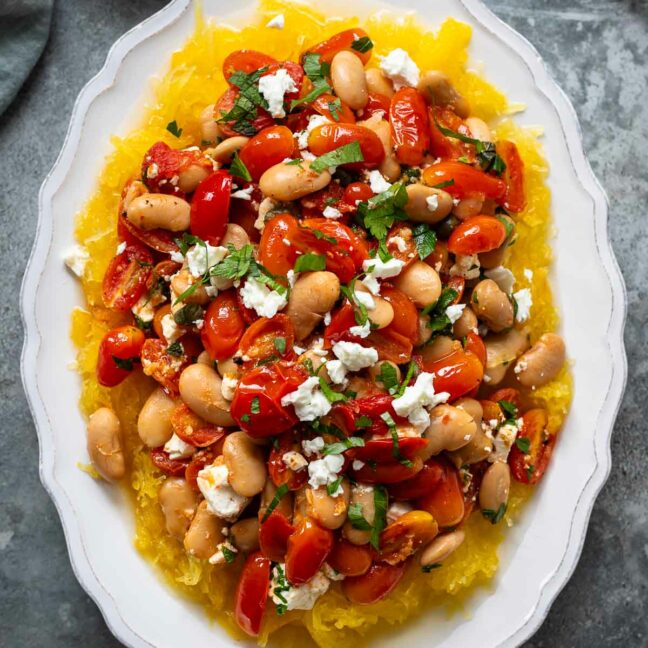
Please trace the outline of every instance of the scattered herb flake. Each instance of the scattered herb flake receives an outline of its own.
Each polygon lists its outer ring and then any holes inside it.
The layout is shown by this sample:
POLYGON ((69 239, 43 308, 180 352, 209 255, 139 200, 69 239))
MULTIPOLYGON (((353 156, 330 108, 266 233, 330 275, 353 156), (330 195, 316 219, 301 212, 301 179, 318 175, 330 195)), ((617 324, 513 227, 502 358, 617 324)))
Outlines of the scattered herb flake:
POLYGON ((167 124, 166 129, 168 131, 177 138, 178 138, 182 135, 183 129, 178 127, 176 120, 173 120, 167 124))

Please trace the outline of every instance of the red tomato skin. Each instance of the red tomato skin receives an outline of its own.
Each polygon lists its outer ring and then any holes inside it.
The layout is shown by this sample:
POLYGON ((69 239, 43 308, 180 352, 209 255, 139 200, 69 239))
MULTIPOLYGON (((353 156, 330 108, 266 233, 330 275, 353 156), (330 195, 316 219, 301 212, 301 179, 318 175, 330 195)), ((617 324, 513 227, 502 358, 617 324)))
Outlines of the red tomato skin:
POLYGON ((339 573, 348 576, 360 576, 366 573, 370 569, 372 561, 372 553, 370 548, 366 545, 355 545, 340 537, 337 538, 327 559, 328 564, 339 573))
POLYGON ((422 470, 423 464, 422 460, 418 457, 414 457, 411 466, 407 466, 395 461, 388 463, 379 463, 373 468, 368 464, 364 466, 359 470, 353 471, 354 479, 359 482, 371 484, 395 484, 410 479, 422 470))
POLYGON ((522 417, 522 426, 517 438, 529 439, 530 444, 529 453, 523 453, 515 443, 509 455, 508 462, 511 468, 512 475, 516 481, 526 484, 536 485, 544 474, 550 460, 557 438, 557 434, 549 435, 546 430, 548 421, 546 410, 537 408, 527 411, 522 417))
POLYGON ((443 159, 451 159, 466 158, 472 163, 475 158, 475 148, 473 144, 464 143, 457 139, 445 136, 439 129, 439 125, 455 132, 470 136, 469 130, 461 119, 448 106, 433 106, 429 108, 430 140, 430 152, 433 157, 439 157, 443 159))
POLYGON ((373 192, 367 184, 362 182, 352 182, 345 188, 342 201, 347 205, 348 205, 351 211, 357 211, 357 201, 365 202, 374 196, 373 192))
POLYGON ((359 119, 363 121, 369 119, 375 114, 380 112, 384 113, 384 116, 388 116, 391 102, 390 98, 385 95, 378 93, 370 93, 368 95, 368 100, 366 106, 359 112, 359 119))
POLYGON ((329 530, 321 527, 308 518, 304 518, 299 524, 294 532, 289 538, 285 566, 286 578, 291 585, 297 586, 308 582, 320 569, 326 560, 333 546, 333 533, 329 530))
POLYGON ((364 575, 346 578, 342 583, 342 589, 347 598, 353 603, 364 605, 375 603, 385 598, 399 583, 405 573, 406 561, 397 565, 391 565, 384 563, 374 563, 364 575))
POLYGON ((177 477, 184 475, 188 464, 188 460, 183 460, 171 459, 166 451, 165 452, 162 446, 158 448, 151 448, 149 451, 149 455, 153 464, 160 470, 167 475, 177 477))
POLYGON ((489 251, 499 248, 506 239, 506 228, 498 218, 486 215, 478 215, 469 218, 462 222, 452 231, 447 244, 448 250, 454 254, 471 255, 489 251))
POLYGON ((196 452, 186 466, 184 474, 185 479, 192 489, 196 492, 200 492, 197 482, 198 473, 207 465, 211 465, 216 457, 222 453, 222 447, 225 437, 222 437, 220 441, 210 447, 202 449, 196 452))
POLYGON ((423 170, 423 181, 425 185, 432 186, 452 181, 453 183, 444 187, 445 191, 457 198, 473 197, 475 196, 491 198, 500 204, 505 199, 506 185, 504 181, 466 164, 454 161, 447 161, 432 165, 423 170))
POLYGON ((308 147, 313 154, 320 156, 352 142, 358 142, 364 158, 364 162, 350 163, 340 165, 346 168, 359 170, 376 168, 383 160, 385 156, 383 145, 377 135, 368 128, 354 124, 330 123, 318 127, 312 130, 308 139, 308 147))
POLYGON ((143 159, 141 170, 141 177, 148 190, 157 193, 168 193, 181 197, 186 196, 179 188, 176 183, 171 180, 192 165, 197 164, 211 169, 211 162, 205 158, 199 150, 190 150, 174 149, 161 141, 156 143, 148 150, 143 159), (154 165, 154 173, 149 173, 149 168, 154 165))
POLYGON ((418 312, 413 302, 401 291, 389 284, 383 284, 381 290, 381 294, 385 299, 391 303, 394 311, 394 319, 387 329, 399 334, 411 341, 415 342, 418 336, 418 312))
POLYGON ((114 257, 109 264, 104 274, 102 286, 102 295, 104 303, 108 308, 123 312, 130 310, 144 293, 150 276, 153 263, 153 257, 147 249, 140 245, 128 245, 124 251, 114 257))
MULTIPOLYGON (((232 109, 236 100, 240 93, 238 88, 231 87, 217 100, 214 112, 216 120, 221 118, 232 109)), ((252 125, 257 132, 263 129, 274 125, 274 120, 270 114, 260 106, 257 110, 257 116, 252 121, 252 125)), ((234 121, 219 123, 219 127, 226 136, 237 136, 242 134, 233 129, 234 121)))
POLYGON ((250 361, 245 362, 248 366, 253 366, 258 362, 272 355, 276 355, 288 360, 292 355, 292 350, 294 342, 294 330, 292 321, 287 315, 280 313, 271 318, 259 318, 247 328, 239 343, 239 355, 249 357, 250 361), (273 342, 279 338, 283 338, 285 342, 285 350, 282 355, 273 342))
POLYGON ((245 165, 250 173, 254 182, 258 182, 261 176, 266 170, 288 158, 292 157, 295 147, 295 142, 292 132, 286 126, 272 126, 262 130, 254 136, 244 145, 239 154, 241 160, 245 165))
POLYGON ((524 164, 519 154, 517 147, 513 142, 507 141, 502 141, 497 143, 496 148, 497 152, 502 158, 507 166, 504 175, 507 185, 506 194, 502 205, 509 211, 516 213, 523 211, 526 206, 526 200, 524 184, 524 164))
POLYGON ((275 562, 284 562, 288 546, 288 540, 294 531, 294 527, 283 514, 275 509, 265 521, 261 523, 259 530, 259 540, 260 548, 264 556, 275 562))
POLYGON ((296 244, 299 228, 297 220, 290 214, 277 214, 266 224, 261 237, 258 253, 259 262, 273 274, 285 276, 289 270, 293 268, 297 258, 299 249, 296 244), (289 241, 291 245, 285 245, 285 240, 289 241))
POLYGON ((486 367, 487 355, 487 351, 484 343, 481 337, 473 331, 470 331, 466 337, 465 350, 470 352, 477 356, 484 368, 486 367))
POLYGON ((422 497, 433 491, 440 482, 444 473, 442 465, 437 459, 432 458, 425 462, 420 472, 410 479, 389 486, 388 491, 391 498, 398 500, 408 500, 422 497))
MULTIPOLYGON (((353 458, 358 459, 365 462, 370 461, 375 461, 381 463, 390 463, 394 461, 393 451, 394 447, 393 442, 391 438, 375 439, 366 441, 364 447, 356 448, 353 452, 353 458)), ((401 455, 407 459, 413 459, 419 451, 427 446, 427 440, 420 437, 404 437, 399 439, 399 448, 401 455)))
POLYGON ((484 368, 479 358, 472 352, 459 349, 434 362, 423 362, 423 370, 435 374, 434 385, 436 393, 446 392, 450 394, 449 403, 467 394, 480 385, 484 372, 484 368))
POLYGON ((102 386, 112 387, 122 382, 133 371, 118 367, 114 360, 115 357, 122 360, 139 359, 145 340, 145 335, 141 330, 133 326, 127 325, 112 330, 105 334, 99 347, 96 371, 98 381, 102 386))
POLYGON ((128 220, 125 215, 121 215, 118 220, 118 233, 121 241, 127 241, 127 245, 139 244, 143 244, 159 252, 165 253, 169 254, 179 249, 175 241, 177 234, 171 232, 160 228, 156 228, 151 230, 145 230, 138 227, 128 220))
POLYGON ((283 460, 283 455, 290 451, 302 452, 298 432, 282 434, 278 440, 277 447, 273 446, 268 459, 268 473, 274 485, 278 487, 284 484, 288 484, 289 490, 293 491, 298 490, 305 484, 308 478, 308 470, 305 468, 298 471, 294 471, 288 468, 283 460))
POLYGON ((232 176, 226 171, 221 169, 216 171, 202 181, 195 190, 191 203, 190 222, 191 233, 215 246, 219 244, 225 233, 229 217, 232 186, 232 176))
POLYGON ((249 74, 264 67, 269 67, 278 63, 276 59, 264 53, 253 50, 244 49, 231 52, 225 59, 222 67, 223 75, 228 82, 230 78, 236 71, 249 74))
POLYGON ((402 164, 413 166, 421 164, 429 147, 429 124, 427 106, 425 101, 421 94, 414 88, 407 87, 401 89, 395 93, 391 100, 389 113, 393 140, 397 159, 402 164))
POLYGON ((352 48, 353 43, 362 38, 368 37, 367 32, 360 28, 356 27, 338 33, 332 36, 328 39, 306 50, 305 54, 320 54, 320 61, 330 63, 336 54, 342 51, 350 51, 357 56, 362 61, 363 65, 369 61, 372 53, 372 48, 366 52, 360 52, 352 48))
POLYGON ((332 121, 340 123, 356 123, 356 118, 354 112, 345 103, 340 100, 341 106, 336 109, 334 117, 329 105, 338 98, 331 94, 325 93, 313 101, 311 105, 314 110, 332 121))
POLYGON ((263 555, 259 550, 248 556, 239 579, 235 595, 235 602, 234 611, 236 622, 245 633, 253 637, 258 636, 262 621, 269 589, 270 579, 271 561, 263 555))
POLYGON ((217 360, 223 360, 232 356, 238 347, 239 342, 245 331, 246 326, 240 311, 236 297, 233 292, 228 291, 220 293, 210 304, 205 313, 203 327, 201 331, 201 341, 212 359, 217 360))
POLYGON ((437 485, 432 491, 415 501, 415 508, 429 512, 435 519, 440 527, 450 527, 459 523, 464 518, 465 506, 462 482, 457 469, 447 461, 439 460, 439 464, 442 469, 442 474, 437 485))

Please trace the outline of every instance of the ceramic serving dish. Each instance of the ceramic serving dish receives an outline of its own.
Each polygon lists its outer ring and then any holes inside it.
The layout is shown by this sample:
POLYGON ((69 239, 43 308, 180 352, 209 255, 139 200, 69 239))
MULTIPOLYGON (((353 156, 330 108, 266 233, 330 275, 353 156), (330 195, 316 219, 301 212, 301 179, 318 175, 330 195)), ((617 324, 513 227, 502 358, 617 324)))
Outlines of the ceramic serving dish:
MULTIPOLYGON (((524 101, 528 107, 517 119, 520 124, 543 125, 545 154, 551 168, 549 180, 555 224, 553 285, 567 347, 573 363, 574 401, 547 476, 500 548, 501 566, 492 588, 478 590, 469 601, 470 620, 460 614, 448 619, 444 612, 426 614, 379 640, 374 645, 445 646, 518 646, 538 628, 578 561, 592 506, 610 470, 610 435, 627 376, 622 336, 626 304, 623 282, 609 244, 606 197, 585 159, 576 114, 532 46, 476 0, 391 0, 396 11, 416 11, 423 22, 438 26, 449 15, 473 26, 472 59, 483 63, 483 75, 514 100, 524 101)), ((130 646, 178 647, 190 640, 197 645, 236 645, 219 627, 210 623, 202 611, 167 588, 132 546, 133 519, 125 494, 89 479, 75 464, 86 457, 84 423, 78 410, 79 378, 67 368, 76 354, 68 335, 70 311, 84 301, 79 285, 69 276, 62 262, 64 251, 73 241, 74 215, 89 197, 110 147, 109 134, 127 132, 135 124, 146 94, 147 80, 193 31, 193 8, 190 0, 176 0, 120 38, 111 49, 103 68, 84 88, 76 101, 63 149, 40 190, 38 231, 22 289, 22 309, 26 331, 21 373, 40 439, 40 478, 59 510, 75 575, 100 608, 109 627, 118 639, 130 646)), ((204 13, 232 22, 230 3, 222 0, 204 0, 204 13)), ((253 0, 239 1, 237 12, 253 10, 253 0)), ((376 5, 355 5, 354 14, 375 10, 376 5)), ((334 3, 326 2, 331 15, 339 10, 334 3)))

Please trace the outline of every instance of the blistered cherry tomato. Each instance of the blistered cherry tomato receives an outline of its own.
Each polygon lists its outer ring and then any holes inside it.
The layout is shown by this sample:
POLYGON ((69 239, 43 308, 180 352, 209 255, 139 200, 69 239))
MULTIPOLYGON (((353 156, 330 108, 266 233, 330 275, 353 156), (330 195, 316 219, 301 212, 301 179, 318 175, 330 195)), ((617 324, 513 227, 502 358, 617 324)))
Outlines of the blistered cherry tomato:
POLYGON ((489 251, 499 248, 506 239, 506 229, 503 223, 496 217, 487 215, 478 215, 469 218, 460 223, 452 232, 448 240, 447 246, 449 251, 457 255, 472 255, 489 251))
POLYGON ((174 433, 183 441, 188 444, 198 448, 207 447, 219 441, 225 434, 224 428, 210 424, 202 419, 197 415, 185 404, 181 403, 172 411, 170 419, 174 433))
POLYGON ((343 202, 351 208, 351 211, 356 211, 358 206, 358 202, 365 202, 372 198, 374 194, 370 187, 366 183, 360 182, 352 182, 345 188, 343 196, 343 202))
POLYGON ((322 528, 309 518, 304 518, 298 525, 293 533, 289 538, 285 566, 286 578, 291 585, 298 586, 308 582, 321 568, 332 549, 334 536, 330 530, 322 528))
POLYGON ((300 435, 296 432, 289 432, 279 436, 276 445, 274 443, 268 459, 268 469, 269 475, 274 485, 278 487, 286 484, 291 491, 299 490, 306 482, 308 478, 308 471, 306 467, 296 471, 289 468, 283 460, 283 456, 288 452, 301 452, 300 435))
POLYGON ((428 166, 423 172, 423 182, 429 186, 443 185, 443 189, 455 197, 460 198, 479 196, 493 199, 500 203, 505 199, 506 189, 506 184, 503 180, 461 162, 449 161, 428 166))
POLYGON ((291 356, 294 339, 294 330, 291 319, 286 314, 278 314, 271 318, 263 317, 255 321, 245 332, 239 343, 239 350, 240 354, 250 359, 246 362, 251 366, 271 356, 276 356, 282 359, 291 356))
POLYGON ((149 455, 153 464, 161 471, 170 476, 179 477, 184 475, 189 461, 186 459, 171 459, 166 451, 161 447, 159 448, 151 448, 149 451, 149 455))
POLYGON ((506 165, 506 169, 503 176, 507 186, 505 198, 502 204, 507 210, 517 213, 522 211, 526 205, 526 199, 524 185, 524 164, 520 156, 516 145, 509 141, 502 141, 497 143, 496 148, 497 152, 504 161, 506 165))
POLYGON ((267 270, 276 275, 285 275, 294 267, 298 254, 299 249, 296 244, 299 228, 297 220, 290 213, 276 215, 265 225, 258 250, 258 260, 267 270))
POLYGON ((242 72, 246 75, 265 67, 269 67, 278 63, 276 59, 264 53, 253 50, 242 49, 231 53, 225 58, 222 68, 225 79, 229 81, 230 77, 236 72, 242 72))
POLYGON ((434 386, 437 393, 446 392, 450 394, 449 401, 451 402, 467 394, 480 385, 484 372, 484 368, 479 358, 472 352, 459 349, 434 362, 423 363, 423 367, 426 372, 435 373, 434 386))
POLYGON ((142 243, 156 251, 169 254, 179 250, 178 246, 175 240, 177 234, 161 228, 157 228, 150 230, 145 230, 136 226, 123 213, 118 220, 118 232, 120 240, 124 241, 129 245, 138 245, 142 243))
POLYGON ((337 572, 346 576, 360 576, 366 573, 370 569, 372 561, 372 555, 371 550, 368 545, 354 545, 340 536, 335 542, 331 551, 327 559, 327 563, 337 572))
POLYGON ((421 470, 413 478, 389 486, 388 491, 391 498, 398 500, 408 500, 422 497, 432 492, 440 482, 444 475, 443 465, 434 457, 425 462, 421 470))
POLYGON ((342 51, 348 50, 355 54, 365 64, 370 60, 372 51, 371 48, 364 52, 361 52, 352 46, 360 40, 369 38, 365 30, 356 27, 338 33, 332 36, 328 39, 308 49, 304 54, 319 54, 321 62, 330 63, 336 54, 342 51))
POLYGON ((353 471, 354 479, 359 482, 371 484, 395 484, 410 479, 422 469, 423 463, 420 457, 414 457, 410 463, 406 464, 394 461, 390 463, 380 463, 374 466, 367 464, 358 470, 353 471))
POLYGON ((462 520, 464 513, 464 500, 463 487, 458 470, 446 460, 438 460, 443 472, 436 486, 431 492, 415 501, 415 508, 426 511, 432 515, 440 527, 448 527, 456 525, 462 520))
POLYGON ((398 584, 404 575, 406 563, 391 565, 384 563, 374 563, 364 575, 346 578, 342 583, 342 589, 347 598, 353 603, 361 605, 368 605, 384 599, 398 584))
POLYGON ((397 424, 407 422, 404 418, 398 416, 392 407, 393 396, 383 393, 357 398, 335 405, 333 409, 332 414, 341 427, 351 436, 361 429, 369 435, 386 435, 390 430, 381 415, 388 413, 397 424), (372 422, 368 425, 364 423, 360 429, 359 423, 367 419, 372 422))
POLYGON ((322 125, 312 130, 308 138, 308 148, 314 155, 319 156, 354 142, 358 142, 363 158, 363 162, 347 163, 340 166, 351 169, 375 168, 381 163, 385 156, 384 149, 380 140, 376 134, 368 128, 354 124, 331 123, 322 125))
POLYGON ((143 159, 141 170, 141 176, 148 190, 155 193, 169 193, 180 196, 185 196, 177 185, 177 177, 189 167, 195 164, 210 170, 212 166, 211 162, 198 150, 173 149, 162 141, 156 143, 148 150, 143 159))
MULTIPOLYGON (((221 118, 231 111, 240 92, 237 88, 230 88, 220 97, 216 103, 215 112, 215 119, 221 118)), ((274 125, 274 120, 270 114, 260 106, 257 110, 255 118, 251 122, 252 126, 255 132, 274 125)), ((236 123, 236 120, 231 120, 224 123, 219 123, 220 129, 228 136, 235 136, 243 134, 233 128, 236 123)))
POLYGON ((140 245, 128 245, 124 251, 114 257, 109 264, 103 277, 102 290, 103 301, 106 307, 121 311, 128 311, 136 303, 146 290, 147 283, 151 274, 153 265, 153 257, 147 249, 140 245))
POLYGON ((548 419, 546 409, 533 409, 526 412, 522 417, 522 425, 515 444, 511 450, 508 461, 514 478, 521 483, 530 484, 537 484, 545 472, 553 451, 557 436, 548 433, 547 428, 548 419), (519 448, 524 439, 528 439, 528 450, 519 448))
POLYGON ((311 105, 315 111, 333 121, 341 123, 355 123, 356 119, 355 115, 351 109, 343 102, 332 94, 324 93, 314 100, 311 105))
POLYGON ((178 387, 180 375, 184 369, 190 362, 190 358, 184 353, 179 357, 168 353, 168 345, 164 340, 158 339, 147 339, 144 343, 141 353, 141 361, 143 370, 145 374, 154 378, 162 387, 167 394, 173 398, 177 396, 179 392, 178 387))
POLYGON ((191 204, 191 214, 190 227, 191 233, 215 246, 219 244, 226 230, 229 214, 232 186, 232 176, 226 171, 221 169, 213 173, 202 181, 195 190, 191 204))
POLYGON ((473 331, 471 331, 466 335, 465 350, 472 353, 477 356, 484 367, 486 366, 487 356, 487 351, 484 343, 481 337, 473 331))
POLYGON ((240 158, 252 176, 253 181, 257 181, 266 170, 288 158, 292 157, 295 146, 295 142, 292 132, 286 126, 273 126, 262 130, 249 140, 240 151, 240 158))
POLYGON ((224 435, 221 439, 211 446, 197 451, 192 457, 186 466, 184 477, 187 482, 194 491, 200 492, 197 482, 197 477, 199 473, 206 466, 211 465, 216 457, 222 454, 222 444, 226 438, 224 435))
POLYGON ((416 246, 412 229, 410 225, 401 222, 395 224, 389 231, 387 236, 386 243, 387 249, 391 256, 405 263, 404 268, 408 266, 419 259, 418 250, 416 246))
POLYGON ((238 625, 246 634, 255 637, 259 634, 269 590, 270 581, 271 561, 258 551, 249 555, 239 578, 235 596, 235 618, 238 625))
POLYGON ((521 394, 519 390, 514 388, 501 388, 489 395, 489 400, 497 403, 500 401, 506 401, 512 403, 518 410, 521 406, 521 394))
POLYGON ((374 115, 378 113, 382 113, 385 120, 388 116, 391 102, 390 98, 385 95, 377 93, 369 93, 367 103, 358 116, 360 120, 367 120, 374 115))
POLYGON ((426 102, 420 93, 414 88, 406 87, 397 91, 392 98, 390 106, 390 120, 396 157, 401 164, 412 166, 420 165, 429 147, 429 122, 426 102))
POLYGON ((386 328, 403 336, 413 342, 416 340, 418 333, 418 312, 413 302, 401 291, 389 284, 383 284, 381 288, 381 296, 391 303, 394 311, 394 321, 386 328))
MULTIPOLYGON (((371 461, 382 463, 394 462, 394 442, 390 437, 382 439, 373 439, 366 441, 364 446, 353 450, 353 458, 366 462, 371 461)), ((398 451, 402 457, 409 460, 414 458, 417 453, 427 446, 427 440, 420 437, 401 437, 399 440, 398 451)))
POLYGON ((132 371, 134 362, 139 361, 140 355, 145 339, 144 332, 133 326, 126 325, 112 330, 105 334, 99 346, 98 357, 96 371, 98 382, 106 387, 112 387, 122 382, 132 371))
POLYGON ((446 135, 441 132, 440 128, 444 128, 470 137, 469 130, 462 120, 448 106, 432 106, 429 110, 430 140, 430 155, 444 159, 454 159, 463 158, 473 163, 475 156, 475 149, 474 145, 446 135))
POLYGON ((373 331, 366 340, 370 346, 376 349, 380 360, 385 360, 399 364, 407 363, 411 357, 413 348, 414 338, 405 337, 390 326, 385 328, 373 331))
POLYGON ((267 519, 260 524, 259 531, 259 542, 260 548, 264 556, 275 562, 283 562, 285 561, 289 538, 294 532, 294 527, 284 515, 275 509, 267 519))
POLYGON ((245 330, 245 323, 242 317, 235 294, 228 291, 219 294, 214 301, 210 303, 204 317, 204 323, 201 333, 201 339, 205 348, 213 360, 223 360, 232 356, 238 347, 239 342, 245 330))

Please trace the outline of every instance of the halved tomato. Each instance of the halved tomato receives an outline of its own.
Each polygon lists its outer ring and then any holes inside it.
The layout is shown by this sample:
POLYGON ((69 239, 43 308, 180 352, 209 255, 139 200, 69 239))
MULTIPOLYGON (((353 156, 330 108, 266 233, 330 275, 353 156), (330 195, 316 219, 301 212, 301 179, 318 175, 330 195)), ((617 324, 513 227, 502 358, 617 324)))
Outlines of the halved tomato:
POLYGON ((507 141, 502 141, 497 143, 496 148, 497 152, 502 158, 507 166, 503 176, 507 187, 503 205, 507 210, 517 213, 522 212, 526 205, 526 200, 524 184, 524 164, 519 154, 517 147, 513 142, 507 141))
POLYGON ((157 339, 147 339, 142 347, 141 356, 142 367, 145 374, 154 378, 162 387, 169 396, 174 397, 178 395, 178 386, 180 375, 185 367, 190 363, 189 358, 184 354, 180 357, 169 354, 167 350, 167 345, 165 341, 157 339))
POLYGON ((307 468, 296 471, 289 468, 283 460, 283 456, 289 451, 301 452, 300 435, 296 432, 288 432, 279 436, 270 453, 268 461, 268 471, 271 479, 276 487, 287 484, 290 490, 298 490, 305 484, 309 477, 307 468))
POLYGON ((242 72, 245 74, 250 74, 264 67, 269 67, 278 63, 276 59, 264 53, 253 50, 242 49, 232 52, 226 57, 223 63, 222 69, 224 77, 228 81, 235 72, 242 72))
POLYGON ((384 148, 379 138, 371 129, 355 124, 332 123, 322 125, 312 130, 308 138, 308 148, 315 156, 320 156, 354 142, 358 142, 364 161, 344 164, 340 166, 355 170, 376 168, 381 163, 385 156, 384 148))
POLYGON ((125 215, 121 215, 118 220, 118 230, 121 240, 125 240, 129 245, 142 243, 151 248, 159 252, 169 254, 179 250, 178 246, 175 241, 177 234, 164 229, 158 228, 147 230, 138 227, 130 221, 125 215))
POLYGON ((307 50, 302 55, 302 62, 305 54, 319 54, 321 62, 330 63, 336 54, 342 51, 350 51, 360 58, 363 64, 367 63, 371 57, 372 47, 364 51, 354 48, 354 44, 364 38, 363 42, 370 40, 369 39, 367 32, 360 28, 356 27, 338 33, 332 36, 328 39, 313 46, 307 50))
POLYGON ((171 459, 166 451, 161 447, 159 448, 151 448, 149 451, 149 455, 155 467, 162 471, 167 475, 176 477, 183 476, 190 460, 184 459, 171 459))
POLYGON ((295 530, 293 526, 285 516, 281 512, 274 510, 266 520, 260 524, 259 531, 259 542, 260 548, 264 556, 275 562, 284 562, 286 558, 286 553, 288 549, 288 540, 295 530))
POLYGON ((460 223, 452 232, 448 240, 447 246, 449 251, 456 255, 472 255, 491 251, 500 247, 506 239, 506 229, 503 223, 496 217, 487 215, 478 215, 469 218, 460 223))
POLYGON ((450 462, 440 460, 440 464, 443 469, 443 473, 436 487, 428 494, 414 501, 415 508, 426 511, 432 515, 440 527, 450 527, 456 525, 463 519, 465 506, 462 482, 458 471, 450 462))
POLYGON ((204 323, 201 333, 201 339, 205 348, 212 359, 223 360, 232 356, 235 352, 244 333, 246 326, 241 314, 235 292, 227 291, 219 294, 214 301, 210 303, 204 317, 204 323))
POLYGON ((557 434, 550 434, 547 429, 548 417, 545 409, 533 409, 526 412, 522 417, 522 425, 515 444, 511 450, 508 461, 514 478, 521 483, 530 484, 537 484, 546 471, 557 438, 557 434), (524 447, 523 440, 527 440, 526 444, 528 448, 524 447))
POLYGON ((461 349, 457 349, 439 360, 422 363, 424 371, 435 374, 434 381, 434 388, 437 393, 446 392, 450 394, 449 403, 467 394, 479 386, 484 374, 484 368, 478 356, 471 352, 461 349))
POLYGON ((431 165, 423 171, 423 182, 429 186, 443 185, 444 190, 457 198, 474 197, 491 198, 500 203, 504 201, 506 193, 506 183, 502 180, 464 163, 453 161, 448 161, 431 165))
POLYGON ((322 528, 309 518, 303 518, 289 538, 285 566, 286 578, 291 585, 298 586, 308 582, 322 567, 333 547, 333 533, 328 529, 322 528))
POLYGON ((393 461, 388 463, 381 463, 374 465, 366 464, 358 470, 353 471, 354 479, 359 482, 371 484, 395 484, 410 479, 422 469, 423 463, 420 457, 415 457, 407 464, 405 464, 393 461))
POLYGON ((398 500, 407 500, 419 498, 430 494, 437 486, 444 476, 444 471, 443 464, 434 457, 425 462, 421 470, 412 478, 399 483, 388 486, 389 497, 398 500))
POLYGON ((310 104, 315 111, 333 121, 341 123, 356 123, 356 118, 354 112, 343 102, 333 95, 328 93, 325 93, 321 95, 310 104))
POLYGON ((285 126, 273 126, 261 130, 246 143, 240 151, 240 158, 249 171, 253 181, 257 182, 266 170, 288 158, 292 157, 295 147, 295 140, 291 131, 285 126))
POLYGON ((222 452, 222 445, 226 437, 224 435, 219 441, 208 447, 197 451, 192 457, 187 464, 184 474, 185 479, 190 486, 194 491, 199 492, 200 490, 197 483, 197 477, 199 472, 206 466, 211 465, 214 461, 222 452))
POLYGON ((199 448, 207 447, 212 445, 221 439, 225 434, 225 429, 221 427, 210 424, 197 415, 185 404, 181 403, 172 411, 170 419, 171 425, 175 434, 186 443, 199 448))
POLYGON ((134 362, 139 362, 141 353, 145 340, 145 335, 142 330, 133 326, 127 325, 113 329, 104 335, 99 346, 96 370, 97 379, 100 384, 109 387, 115 386, 123 381, 132 371, 134 362))
POLYGON ((116 255, 109 264, 103 277, 102 290, 103 301, 106 307, 121 311, 128 311, 139 299, 143 295, 152 272, 153 264, 153 256, 144 246, 131 244, 126 247, 124 251, 116 255))
POLYGON ((353 544, 339 536, 334 543, 330 554, 327 559, 327 563, 337 572, 345 576, 360 576, 366 573, 370 569, 372 561, 372 552, 368 545, 357 545, 353 544))
POLYGON ((401 164, 416 166, 422 162, 429 147, 429 130, 428 109, 424 98, 415 88, 405 87, 396 92, 391 100, 389 115, 392 135, 396 157, 401 164))
POLYGON ((347 598, 353 603, 361 605, 367 605, 375 603, 385 598, 398 584, 405 573, 406 563, 391 565, 384 563, 374 563, 364 575, 346 578, 342 583, 342 589, 347 598))
POLYGON ((225 170, 219 169, 204 179, 195 190, 191 203, 190 224, 191 233, 214 246, 218 245, 225 233, 228 221, 232 187, 232 176, 225 170))
POLYGON ((258 550, 248 556, 239 579, 235 595, 235 603, 234 616, 239 627, 247 634, 255 637, 259 634, 269 590, 270 582, 271 561, 258 550))
POLYGON ((271 318, 263 317, 255 321, 244 333, 239 343, 238 351, 240 355, 246 358, 246 365, 250 367, 254 366, 259 362, 273 356, 283 359, 289 359, 292 355, 295 335, 292 320, 286 314, 278 314, 271 318))

